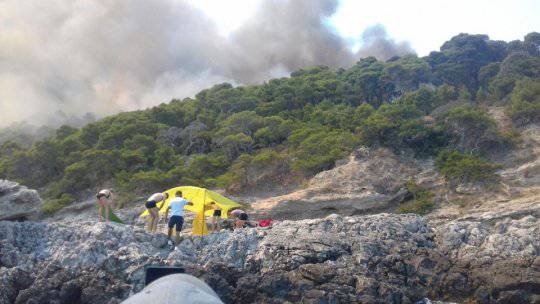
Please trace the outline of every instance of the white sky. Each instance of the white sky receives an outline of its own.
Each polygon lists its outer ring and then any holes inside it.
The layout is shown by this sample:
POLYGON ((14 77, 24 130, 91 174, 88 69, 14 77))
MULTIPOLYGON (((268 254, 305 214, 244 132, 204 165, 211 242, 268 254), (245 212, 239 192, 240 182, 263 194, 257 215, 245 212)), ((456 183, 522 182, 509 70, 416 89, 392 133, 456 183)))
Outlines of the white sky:
MULTIPOLYGON (((340 0, 339 8, 329 22, 339 34, 351 41, 353 46, 365 28, 371 25, 378 24, 385 26, 390 36, 399 41, 405 40, 410 42, 419 55, 423 56, 434 50, 438 50, 442 44, 453 36, 461 32, 476 34, 488 34, 492 39, 509 41, 522 38, 526 34, 533 31, 540 31, 540 0, 389 0, 340 0)), ((191 4, 203 10, 211 18, 215 21, 221 33, 226 35, 235 29, 253 14, 261 0, 186 0, 191 4)))

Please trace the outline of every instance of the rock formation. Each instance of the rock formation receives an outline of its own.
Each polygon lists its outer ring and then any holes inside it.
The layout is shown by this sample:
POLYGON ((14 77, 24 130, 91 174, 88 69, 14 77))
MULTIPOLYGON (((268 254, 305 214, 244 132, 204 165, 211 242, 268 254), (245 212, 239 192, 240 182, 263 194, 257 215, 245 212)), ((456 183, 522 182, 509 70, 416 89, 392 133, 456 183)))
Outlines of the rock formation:
POLYGON ((18 183, 6 180, 0 179, 0 220, 22 220, 34 218, 38 215, 42 201, 36 190, 32 190, 18 184, 18 183))
POLYGON ((540 208, 537 204, 529 213, 510 213, 494 216, 487 214, 455 220, 433 226, 422 216, 385 214, 345 217, 334 215, 321 219, 279 222, 270 230, 247 229, 220 232, 201 239, 185 238, 174 252, 165 248, 165 235, 149 235, 140 228, 126 225, 85 222, 73 223, 0 222, 0 298, 0 303, 116 303, 143 288, 144 265, 168 265, 181 266, 210 285, 226 303, 414 303, 425 298, 454 301, 476 300, 480 303, 540 303, 540 222, 540 208))
POLYGON ((323 217, 333 213, 344 215, 355 215, 385 211, 403 200, 407 194, 404 186, 407 181, 414 177, 422 178, 427 175, 432 179, 436 177, 432 164, 428 162, 427 166, 415 160, 397 156, 389 150, 384 148, 373 150, 365 148, 359 148, 350 157, 342 161, 333 169, 321 172, 312 178, 305 188, 288 194, 256 202, 252 206, 257 212, 269 214, 273 217, 283 219, 299 219, 323 217))

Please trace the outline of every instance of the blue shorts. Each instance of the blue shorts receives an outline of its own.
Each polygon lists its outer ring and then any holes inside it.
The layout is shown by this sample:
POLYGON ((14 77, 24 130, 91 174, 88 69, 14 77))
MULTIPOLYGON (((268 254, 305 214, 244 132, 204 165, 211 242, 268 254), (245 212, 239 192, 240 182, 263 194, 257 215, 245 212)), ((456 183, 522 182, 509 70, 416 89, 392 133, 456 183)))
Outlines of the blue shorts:
POLYGON ((185 219, 181 216, 174 215, 176 216, 171 216, 168 223, 168 228, 171 229, 175 226, 176 226, 176 231, 179 232, 182 230, 184 220, 185 219))

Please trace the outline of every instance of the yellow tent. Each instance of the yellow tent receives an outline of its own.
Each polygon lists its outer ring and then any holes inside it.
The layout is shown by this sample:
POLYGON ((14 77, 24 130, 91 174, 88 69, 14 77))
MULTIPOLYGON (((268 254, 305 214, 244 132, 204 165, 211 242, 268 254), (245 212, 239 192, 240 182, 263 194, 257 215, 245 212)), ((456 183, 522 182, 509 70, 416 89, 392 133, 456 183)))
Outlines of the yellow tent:
MULTIPOLYGON (((193 203, 193 207, 188 205, 184 207, 187 210, 197 213, 197 214, 193 222, 193 235, 205 235, 208 233, 204 216, 212 216, 214 210, 208 210, 203 214, 204 208, 208 209, 210 202, 214 202, 222 209, 221 216, 223 218, 227 218, 227 215, 230 210, 241 207, 241 205, 213 191, 203 188, 188 186, 183 186, 170 189, 165 191, 169 196, 160 210, 161 215, 165 213, 168 207, 170 200, 175 197, 176 191, 182 191, 183 197, 193 203)), ((143 217, 148 215, 148 210, 145 210, 140 216, 143 217)))

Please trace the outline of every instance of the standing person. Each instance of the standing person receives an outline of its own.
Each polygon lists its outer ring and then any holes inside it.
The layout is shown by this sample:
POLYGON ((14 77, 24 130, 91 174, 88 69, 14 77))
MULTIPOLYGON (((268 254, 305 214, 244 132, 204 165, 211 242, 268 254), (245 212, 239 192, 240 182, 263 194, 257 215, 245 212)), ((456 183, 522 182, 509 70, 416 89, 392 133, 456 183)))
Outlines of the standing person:
POLYGON ((111 204, 112 204, 112 193, 111 191, 107 189, 102 189, 104 190, 99 191, 97 195, 96 196, 98 200, 99 207, 98 211, 99 217, 99 221, 102 222, 103 220, 103 214, 105 214, 105 221, 108 222, 109 220, 111 204))
POLYGON ((175 198, 172 199, 169 203, 165 216, 167 218, 169 214, 169 209, 171 212, 171 216, 168 222, 168 245, 172 247, 173 243, 171 239, 172 233, 172 229, 176 228, 175 242, 176 246, 180 240, 180 232, 182 229, 184 220, 183 216, 184 212, 184 207, 187 205, 193 206, 193 203, 189 201, 182 197, 182 192, 178 190, 175 194, 175 198))
POLYGON ((235 228, 244 228, 246 227, 246 223, 248 220, 248 216, 246 212, 245 211, 238 209, 237 209, 230 211, 230 213, 228 213, 236 218, 235 224, 235 228))
POLYGON ((213 209, 213 213, 211 219, 211 232, 218 232, 220 227, 220 220, 222 213, 222 209, 214 202, 210 202, 210 209, 211 207, 213 209))
POLYGON ((164 206, 166 199, 168 198, 168 194, 164 192, 165 193, 156 193, 150 196, 144 206, 148 209, 149 214, 149 218, 148 231, 151 233, 155 233, 157 229, 158 220, 159 214, 160 209, 164 206), (158 207, 157 205, 159 201, 162 204, 158 207))

